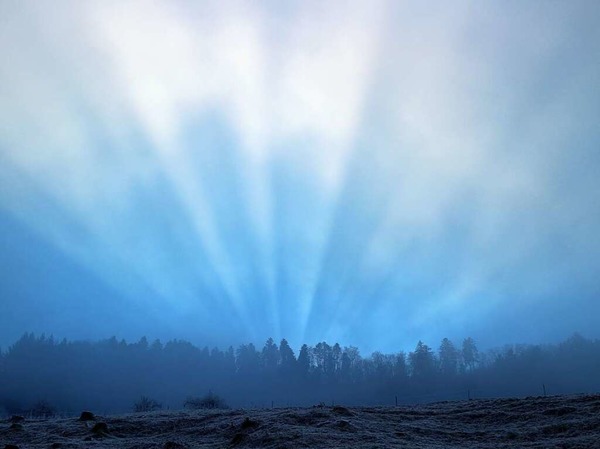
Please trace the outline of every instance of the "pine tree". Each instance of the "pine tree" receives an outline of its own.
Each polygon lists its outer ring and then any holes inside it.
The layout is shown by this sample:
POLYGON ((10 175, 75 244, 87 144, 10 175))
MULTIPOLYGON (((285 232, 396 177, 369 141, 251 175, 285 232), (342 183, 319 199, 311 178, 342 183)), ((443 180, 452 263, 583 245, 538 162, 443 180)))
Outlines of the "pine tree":
POLYGON ((462 350, 462 356, 465 368, 468 371, 472 371, 475 367, 478 361, 479 357, 479 353, 474 341, 470 336, 463 341, 462 350))
POLYGON ((444 338, 441 343, 439 350, 440 370, 442 374, 446 379, 451 378, 455 376, 457 372, 458 360, 458 352, 452 342, 448 338, 444 338))
POLYGON ((280 363, 280 372, 285 376, 291 374, 294 370, 297 362, 293 351, 289 345, 286 339, 282 339, 280 343, 279 349, 280 363))
POLYGON ((303 344, 300 350, 297 362, 299 376, 303 378, 307 378, 310 370, 310 355, 308 346, 305 344, 303 344))
POLYGON ((412 378, 419 381, 428 381, 432 380, 435 369, 435 359, 433 353, 429 347, 421 341, 419 340, 415 349, 415 351, 410 353, 409 357, 412 373, 412 378))

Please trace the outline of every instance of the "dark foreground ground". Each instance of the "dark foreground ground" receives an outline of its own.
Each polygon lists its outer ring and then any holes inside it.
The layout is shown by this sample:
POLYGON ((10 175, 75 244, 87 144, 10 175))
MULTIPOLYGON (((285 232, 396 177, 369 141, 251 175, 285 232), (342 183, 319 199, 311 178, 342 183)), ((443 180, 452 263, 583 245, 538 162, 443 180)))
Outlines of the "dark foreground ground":
POLYGON ((17 425, 6 419, 0 425, 0 449, 8 445, 24 448, 205 448, 475 448, 600 448, 600 395, 548 397, 447 402, 410 407, 360 408, 331 407, 291 408, 268 410, 180 411, 96 417, 94 421, 83 422, 75 418, 39 420, 25 420, 17 425))

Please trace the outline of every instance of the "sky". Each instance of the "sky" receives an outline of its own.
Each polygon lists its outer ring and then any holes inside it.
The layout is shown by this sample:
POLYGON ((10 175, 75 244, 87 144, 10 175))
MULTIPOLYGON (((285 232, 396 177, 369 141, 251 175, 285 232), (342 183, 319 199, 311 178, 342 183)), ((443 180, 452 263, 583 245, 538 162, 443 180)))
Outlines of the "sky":
POLYGON ((481 347, 558 341, 576 332, 591 338, 600 338, 600 77, 600 4, 596 1, 330 1, 88 1, 0 0, 0 345, 6 347, 27 331, 72 339, 127 338, 185 339, 201 345, 225 345, 287 338, 293 347, 325 341, 389 352, 412 349, 420 338, 435 349, 444 336, 459 342, 471 335, 481 347))

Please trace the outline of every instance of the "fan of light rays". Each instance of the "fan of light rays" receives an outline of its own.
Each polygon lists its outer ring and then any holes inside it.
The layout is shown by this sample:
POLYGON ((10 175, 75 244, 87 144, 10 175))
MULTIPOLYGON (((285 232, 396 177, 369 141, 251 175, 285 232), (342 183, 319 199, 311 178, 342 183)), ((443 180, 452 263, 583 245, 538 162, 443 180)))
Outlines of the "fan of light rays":
MULTIPOLYGON (((61 2, 51 10, 35 1, 2 5, 0 84, 0 206, 126 297, 165 321, 200 328, 205 335, 235 331, 236 337, 257 341, 270 336, 296 341, 331 339, 361 340, 383 331, 386 345, 421 338, 430 325, 451 316, 450 324, 458 330, 476 314, 490 313, 514 291, 500 282, 506 271, 520 274, 524 263, 537 268, 523 276, 529 301, 537 301, 546 290, 539 278, 551 271, 541 263, 550 234, 569 240, 573 261, 582 255, 583 242, 568 235, 569 217, 580 220, 585 207, 572 208, 567 199, 584 188, 575 181, 561 192, 552 191, 549 180, 564 163, 564 144, 583 124, 565 119, 574 111, 594 106, 573 77, 556 82, 564 90, 550 89, 534 117, 529 110, 539 95, 534 88, 563 53, 559 38, 574 26, 558 5, 539 21, 533 7, 520 7, 516 26, 494 19, 516 11, 515 6, 439 5, 434 13, 414 2, 307 2, 287 4, 151 2, 61 2), (554 210, 539 206, 558 199, 563 206, 554 210), (400 337, 395 330, 401 320, 407 333, 400 337), (548 123, 563 123, 548 132, 548 123)), ((593 72, 595 66, 579 64, 581 78, 593 72)), ((583 220, 592 227, 596 216, 583 220)))

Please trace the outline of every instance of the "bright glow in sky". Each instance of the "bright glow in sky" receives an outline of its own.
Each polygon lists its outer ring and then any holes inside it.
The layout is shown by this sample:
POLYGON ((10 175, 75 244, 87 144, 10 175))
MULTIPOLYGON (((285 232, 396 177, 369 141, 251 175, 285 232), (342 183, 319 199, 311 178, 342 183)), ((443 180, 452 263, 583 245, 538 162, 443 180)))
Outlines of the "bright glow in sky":
POLYGON ((593 316, 600 312, 600 29, 600 7, 597 1, 398 2, 74 1, 1 1, 0 5, 0 342, 8 343, 27 330, 74 338, 123 337, 186 338, 201 344, 226 344, 286 337, 294 344, 324 340, 383 350, 407 349, 420 338, 435 346, 443 336, 459 339, 470 334, 485 345, 559 339, 575 331, 599 337, 593 316))

